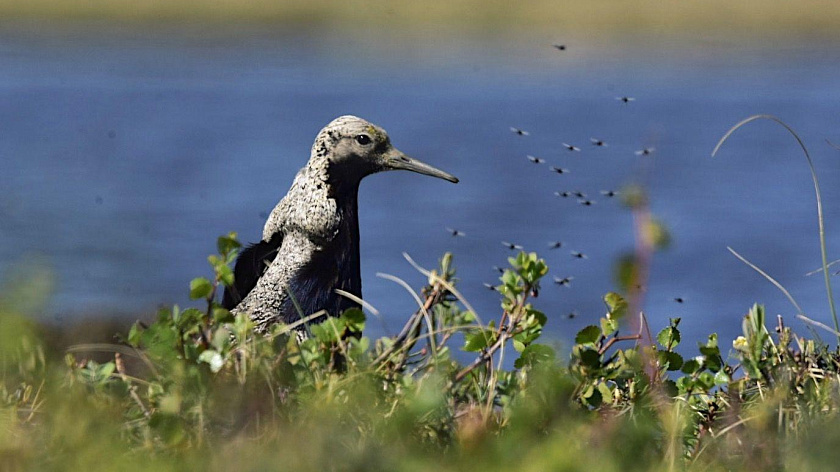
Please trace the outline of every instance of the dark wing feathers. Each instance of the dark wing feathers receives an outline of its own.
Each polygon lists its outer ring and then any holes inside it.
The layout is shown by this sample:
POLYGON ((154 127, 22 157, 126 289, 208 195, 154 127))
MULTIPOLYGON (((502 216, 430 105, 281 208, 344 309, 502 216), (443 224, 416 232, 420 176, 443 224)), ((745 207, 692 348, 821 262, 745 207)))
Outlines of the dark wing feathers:
POLYGON ((274 260, 282 243, 283 233, 276 232, 269 241, 261 241, 247 247, 239 254, 234 267, 234 286, 226 288, 223 297, 222 306, 226 309, 230 310, 236 307, 256 285, 259 279, 267 269, 268 265, 274 260))

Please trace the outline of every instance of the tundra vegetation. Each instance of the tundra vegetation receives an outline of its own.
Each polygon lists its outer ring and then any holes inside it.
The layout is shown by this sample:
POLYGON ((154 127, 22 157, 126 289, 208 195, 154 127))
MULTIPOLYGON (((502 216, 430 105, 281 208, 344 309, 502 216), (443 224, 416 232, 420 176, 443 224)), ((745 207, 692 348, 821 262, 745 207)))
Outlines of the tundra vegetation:
POLYGON ((218 292, 233 282, 230 266, 241 247, 234 233, 218 238, 218 254, 208 257, 213 276, 193 279, 188 288, 196 306, 161 309, 153 323, 137 323, 110 344, 82 344, 56 351, 46 328, 17 313, 28 297, 38 297, 38 286, 18 298, 5 295, 0 313, 0 470, 559 470, 828 470, 836 466, 840 436, 840 353, 812 331, 806 337, 795 333, 781 316, 769 320, 762 305, 745 306, 741 337, 721 341, 713 332, 702 340, 685 341, 677 318, 654 330, 641 310, 648 269, 654 253, 669 243, 667 230, 649 211, 645 194, 640 188, 628 188, 621 192, 634 217, 637 248, 616 262, 616 290, 604 295, 604 317, 579 331, 565 350, 540 341, 545 325, 558 315, 538 306, 540 285, 549 268, 537 254, 522 252, 511 258, 495 287, 501 305, 495 319, 481 319, 459 292, 453 256, 446 253, 434 270, 415 266, 428 280, 416 294, 418 308, 398 334, 374 340, 364 336, 365 313, 355 308, 315 325, 317 312, 292 325, 277 325, 265 336, 254 335, 246 314, 233 315, 218 304, 218 292), (296 334, 301 328, 311 334, 304 340, 296 334))

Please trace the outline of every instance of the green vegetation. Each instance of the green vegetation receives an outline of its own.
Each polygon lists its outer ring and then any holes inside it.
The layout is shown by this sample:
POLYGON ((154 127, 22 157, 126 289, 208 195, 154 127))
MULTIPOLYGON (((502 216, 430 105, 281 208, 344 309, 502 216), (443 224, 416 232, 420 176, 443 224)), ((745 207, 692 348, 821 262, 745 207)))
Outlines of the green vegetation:
POLYGON ((483 321, 459 293, 452 255, 446 253, 433 271, 414 265, 428 280, 417 295, 418 309, 395 336, 372 340, 364 336, 365 314, 357 308, 315 325, 319 312, 291 325, 277 325, 267 336, 254 336, 247 316, 233 316, 216 302, 218 289, 233 282, 230 266, 240 247, 234 234, 218 238, 218 254, 208 257, 213 277, 193 279, 188 288, 198 307, 163 309, 149 326, 138 322, 114 344, 79 344, 62 353, 54 351, 43 328, 20 315, 47 285, 44 275, 33 274, 31 290, 18 280, 23 296, 5 296, 0 304, 0 470, 673 470, 832 470, 840 456, 835 446, 840 438, 840 352, 819 340, 797 336, 781 317, 768 321, 762 305, 754 304, 743 318, 741 337, 721 343, 715 333, 695 344, 682 339, 679 318, 652 332, 640 310, 651 255, 671 241, 666 228, 649 212, 646 194, 638 187, 621 192, 633 213, 637 246, 616 264, 616 291, 604 295, 605 317, 578 332, 567 356, 541 342, 542 329, 552 318, 535 305, 548 266, 534 253, 518 253, 499 279, 499 317, 483 321))
POLYGON ((7 312, 0 317, 0 470, 256 470, 279 468, 295 470, 464 470, 501 470, 511 467, 529 470, 640 470, 821 469, 837 454, 826 447, 840 431, 835 420, 840 401, 840 354, 822 343, 796 336, 782 321, 768 327, 763 306, 754 305, 744 319, 743 334, 728 347, 713 334, 681 356, 675 349, 683 344, 677 318, 650 340, 645 328, 624 334, 631 301, 615 292, 605 295, 606 316, 577 333, 569 360, 558 360, 554 349, 538 342, 547 317, 530 303, 548 269, 536 254, 520 253, 500 278, 501 316, 483 324, 458 295, 451 255, 445 255, 420 295, 424 307, 411 316, 399 336, 372 341, 362 335, 366 316, 358 309, 309 327, 310 337, 300 343, 291 326, 279 326, 267 337, 253 337, 247 317, 233 317, 213 300, 216 288, 230 281, 229 265, 239 245, 232 235, 219 238, 219 255, 210 257, 214 280, 199 278, 190 284, 192 298, 205 300, 205 308, 163 309, 151 325, 136 324, 119 344, 75 346, 65 358, 49 351, 35 325, 7 312), (451 355, 456 344, 475 358, 464 365, 451 355))

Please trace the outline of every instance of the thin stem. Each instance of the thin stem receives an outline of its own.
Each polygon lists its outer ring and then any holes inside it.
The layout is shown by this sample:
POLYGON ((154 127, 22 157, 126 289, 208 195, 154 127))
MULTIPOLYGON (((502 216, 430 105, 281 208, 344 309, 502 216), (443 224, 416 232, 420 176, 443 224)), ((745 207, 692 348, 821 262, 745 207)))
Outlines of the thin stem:
MULTIPOLYGON (((780 119, 772 115, 764 114, 759 114, 748 117, 735 125, 719 140, 712 153, 713 158, 722 145, 736 130, 750 122, 761 119, 765 119, 773 121, 784 127, 787 131, 791 133, 803 151, 809 167, 814 185, 816 197, 819 231, 820 244, 823 272, 829 305, 834 325, 835 331, 840 332, 840 323, 837 316, 832 289, 830 278, 827 268, 828 262, 825 237, 824 220, 822 206, 821 192, 816 172, 811 158, 802 140, 794 130, 780 119)), ((838 344, 840 344, 840 334, 837 337, 838 344)))

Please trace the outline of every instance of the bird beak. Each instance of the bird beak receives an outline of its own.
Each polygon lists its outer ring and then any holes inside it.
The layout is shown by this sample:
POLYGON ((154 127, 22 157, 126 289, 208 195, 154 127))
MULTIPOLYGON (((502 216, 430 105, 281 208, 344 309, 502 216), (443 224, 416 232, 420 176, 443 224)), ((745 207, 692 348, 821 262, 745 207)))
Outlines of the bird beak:
POLYGON ((385 156, 385 168, 389 170, 406 170, 446 180, 454 183, 458 183, 459 179, 452 175, 423 162, 408 156, 395 148, 385 156))

